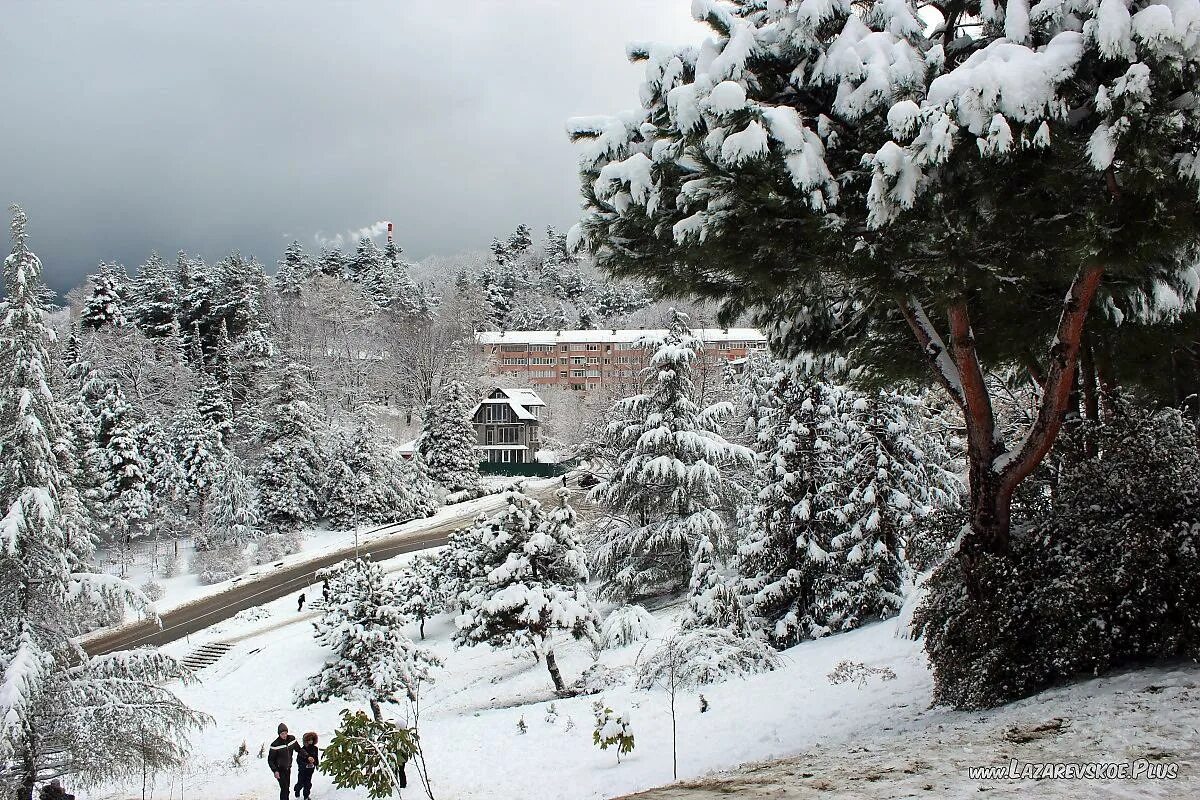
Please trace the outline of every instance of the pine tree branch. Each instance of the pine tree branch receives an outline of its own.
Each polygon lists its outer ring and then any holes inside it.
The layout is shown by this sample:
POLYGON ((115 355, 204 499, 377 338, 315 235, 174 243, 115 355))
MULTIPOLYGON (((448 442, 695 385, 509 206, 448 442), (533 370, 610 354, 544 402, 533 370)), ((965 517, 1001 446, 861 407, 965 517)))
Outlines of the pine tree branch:
POLYGON ((896 297, 897 305, 913 332, 921 348, 927 359, 935 377, 959 407, 965 409, 965 402, 961 377, 959 371, 941 337, 920 303, 914 296, 896 297))

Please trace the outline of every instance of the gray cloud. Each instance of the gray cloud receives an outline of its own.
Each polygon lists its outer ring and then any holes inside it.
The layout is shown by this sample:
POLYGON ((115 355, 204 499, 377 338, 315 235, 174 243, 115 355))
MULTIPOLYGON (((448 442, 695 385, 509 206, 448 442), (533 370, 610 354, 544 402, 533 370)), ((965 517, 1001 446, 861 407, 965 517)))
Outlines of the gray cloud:
POLYGON ((381 219, 395 222, 397 239, 413 258, 480 247, 517 224, 568 226, 578 213, 575 154, 562 129, 571 115, 615 112, 635 105, 642 68, 623 61, 626 41, 696 41, 704 32, 690 20, 687 0, 474 0, 470 2, 93 2, 76 2, 5 3, 0 41, 0 202, 23 202, 31 218, 31 232, 53 288, 66 289, 106 258, 136 266, 153 248, 169 254, 180 248, 212 257, 237 248, 271 265, 293 237, 313 247, 320 238, 347 237, 381 219))

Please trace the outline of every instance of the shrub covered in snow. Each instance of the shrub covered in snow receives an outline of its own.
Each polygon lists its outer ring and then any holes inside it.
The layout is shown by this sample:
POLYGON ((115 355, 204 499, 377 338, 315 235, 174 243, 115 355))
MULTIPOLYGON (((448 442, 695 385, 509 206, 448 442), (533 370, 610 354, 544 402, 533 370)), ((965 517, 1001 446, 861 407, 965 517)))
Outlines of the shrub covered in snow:
POLYGON ((622 754, 627 754, 633 750, 635 745, 634 736, 630 725, 631 716, 629 712, 617 713, 604 705, 603 701, 597 701, 593 706, 595 721, 595 726, 593 732, 593 741, 602 751, 615 746, 618 764, 622 754))
POLYGON ((951 558, 935 571, 927 584, 929 595, 915 616, 915 628, 923 636, 934 671, 934 700, 963 708, 989 707, 1016 699, 1077 675, 1098 673, 1122 664, 1174 657, 1200 658, 1200 530, 1200 460, 1195 427, 1173 409, 1152 413, 1127 408, 1118 419, 1094 431, 1097 455, 1064 465, 1051 517, 1016 531, 1008 555, 983 554, 974 570, 977 584, 967 582, 960 558, 951 558))
POLYGON ((844 660, 837 664, 827 677, 830 683, 836 685, 846 683, 855 683, 862 687, 872 678, 876 677, 883 682, 896 679, 896 673, 889 667, 872 667, 860 662, 844 660))
POLYGON ((696 628, 669 636, 648 658, 639 660, 635 681, 636 687, 647 690, 656 685, 671 683, 681 687, 709 684, 774 670, 781 665, 780 657, 772 648, 757 639, 739 637, 728 631, 714 628, 696 628))
POLYGON ((292 533, 275 533, 264 537, 259 540, 255 555, 256 563, 261 564, 270 563, 299 551, 299 543, 298 534, 292 533))
POLYGON ((244 549, 240 544, 228 543, 209 550, 196 551, 192 561, 192 571, 197 574, 201 583, 208 585, 222 582, 242 573, 247 568, 247 560, 244 549))
POLYGON ((151 578, 141 586, 141 590, 146 597, 153 602, 161 600, 165 593, 165 589, 161 584, 151 578))
POLYGON ((612 649, 627 646, 635 642, 652 638, 660 626, 651 613, 639 605, 624 605, 613 611, 604 621, 601 636, 601 646, 606 649, 612 649))

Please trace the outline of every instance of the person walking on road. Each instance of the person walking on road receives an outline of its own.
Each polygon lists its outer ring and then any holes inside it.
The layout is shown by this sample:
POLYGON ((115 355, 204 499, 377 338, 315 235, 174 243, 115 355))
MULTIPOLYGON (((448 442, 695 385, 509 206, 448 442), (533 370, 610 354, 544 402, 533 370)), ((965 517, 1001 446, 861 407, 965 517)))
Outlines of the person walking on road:
POLYGON ((294 789, 296 797, 300 797, 302 792, 305 800, 309 800, 312 787, 312 777, 319 763, 319 751, 317 745, 318 737, 315 732, 310 731, 303 735, 303 745, 298 754, 298 779, 294 789))
POLYGON ((303 606, 305 602, 306 598, 305 593, 301 592, 298 598, 298 612, 302 611, 303 606))
POLYGON ((293 752, 302 752, 302 748, 294 736, 289 735, 286 723, 280 723, 277 728, 278 736, 270 745, 268 754, 267 763, 280 787, 280 800, 289 800, 289 791, 291 787, 290 775, 293 757, 293 752))

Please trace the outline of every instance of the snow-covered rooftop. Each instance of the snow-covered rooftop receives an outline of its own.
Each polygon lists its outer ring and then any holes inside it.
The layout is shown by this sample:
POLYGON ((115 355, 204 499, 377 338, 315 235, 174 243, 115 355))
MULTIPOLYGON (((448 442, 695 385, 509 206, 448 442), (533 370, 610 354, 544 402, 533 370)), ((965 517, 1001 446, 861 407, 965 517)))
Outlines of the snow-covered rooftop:
POLYGON ((479 403, 474 407, 469 416, 473 418, 480 407, 486 404, 506 404, 511 408, 518 419, 530 421, 538 421, 538 416, 528 410, 533 407, 547 405, 532 388, 510 388, 496 387, 479 403), (490 396, 498 394, 502 396, 490 396))
MULTIPOLYGON (((584 330, 485 331, 476 333, 477 343, 484 345, 517 344, 600 343, 631 343, 644 336, 665 336, 668 331, 664 329, 588 329, 584 330)), ((742 341, 765 341, 765 336, 755 328, 702 328, 693 330, 693 334, 705 342, 742 341)))

